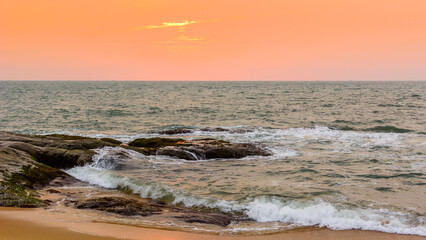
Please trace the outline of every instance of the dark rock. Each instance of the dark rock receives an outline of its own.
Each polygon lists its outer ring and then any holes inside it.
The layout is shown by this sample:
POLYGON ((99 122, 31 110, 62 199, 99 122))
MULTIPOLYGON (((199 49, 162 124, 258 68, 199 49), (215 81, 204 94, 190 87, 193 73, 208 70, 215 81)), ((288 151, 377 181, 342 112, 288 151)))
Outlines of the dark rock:
POLYGON ((214 128, 207 127, 199 130, 202 130, 200 131, 211 132, 227 132, 231 131, 229 129, 221 128, 220 127, 214 128))
POLYGON ((140 139, 137 139, 128 144, 129 146, 137 148, 145 148, 144 154, 152 155, 153 154, 169 156, 189 160, 217 159, 224 158, 226 159, 231 158, 241 158, 249 156, 270 156, 271 154, 267 151, 252 144, 240 143, 232 143, 220 140, 212 139, 206 139, 190 140, 166 138, 144 138, 140 139), (145 150, 149 149, 149 151, 145 150))
POLYGON ((200 129, 201 131, 210 132, 222 132, 237 133, 241 134, 242 133, 253 132, 252 130, 242 129, 228 129, 219 127, 215 128, 212 128, 208 127, 206 128, 200 129))
POLYGON ((169 130, 166 130, 157 132, 158 134, 163 135, 171 135, 184 134, 193 133, 193 131, 188 129, 173 129, 169 130))
POLYGON ((56 194, 61 192, 54 189, 48 189, 47 192, 49 193, 56 194))
POLYGON ((228 226, 232 221, 232 217, 222 214, 208 213, 210 214, 193 213, 195 214, 187 214, 180 216, 178 216, 174 217, 182 220, 188 223, 197 223, 212 224, 224 227, 228 226))
POLYGON ((164 138, 139 138, 141 139, 136 139, 128 144, 130 146, 136 147, 153 148, 159 148, 169 146, 176 146, 186 141, 182 139, 164 138))
POLYGON ((71 168, 77 166, 81 166, 92 161, 92 156, 96 153, 90 149, 94 149, 109 146, 119 146, 121 142, 111 139, 97 139, 77 136, 57 135, 35 136, 30 136, 4 132, 0 132, 0 146, 3 146, 15 149, 28 153, 38 161, 52 167, 64 169, 71 168))
POLYGON ((123 143, 122 142, 111 138, 101 138, 100 140, 105 142, 109 142, 110 143, 119 145, 123 143))
POLYGON ((147 216, 161 213, 163 208, 159 205, 120 197, 102 197, 100 198, 94 198, 79 202, 77 202, 74 206, 79 209, 92 209, 96 210, 109 212, 118 214, 126 216, 133 216, 137 215, 142 216, 147 216))
POLYGON ((91 150, 70 150, 58 148, 48 147, 40 147, 32 145, 27 143, 19 142, 10 142, 5 145, 14 149, 16 149, 28 153, 32 156, 39 162, 43 163, 49 166, 57 168, 66 169, 71 168, 77 166, 81 166, 92 161, 92 156, 96 153, 91 150))
POLYGON ((18 134, 6 132, 0 132, 0 141, 5 142, 18 142, 27 143, 35 146, 42 147, 47 147, 64 149, 69 150, 87 150, 99 148, 107 146, 116 146, 120 144, 116 143, 112 143, 111 141, 104 141, 100 139, 76 136, 60 135, 55 134, 53 135, 34 136, 18 134))
POLYGON ((219 159, 234 159, 243 158, 249 156, 270 156, 271 154, 265 150, 259 148, 252 144, 238 143, 230 143, 228 142, 210 139, 203 139, 199 140, 187 141, 183 144, 175 146, 170 146, 158 149, 157 152, 158 155, 163 155, 189 160, 219 159))
POLYGON ((200 160, 200 159, 196 154, 178 147, 168 146, 167 147, 161 148, 157 150, 157 154, 160 155, 170 156, 173 157, 181 159, 192 160, 200 160))
POLYGON ((232 129, 228 132, 233 133, 241 134, 244 133, 253 132, 252 130, 244 129, 232 129))

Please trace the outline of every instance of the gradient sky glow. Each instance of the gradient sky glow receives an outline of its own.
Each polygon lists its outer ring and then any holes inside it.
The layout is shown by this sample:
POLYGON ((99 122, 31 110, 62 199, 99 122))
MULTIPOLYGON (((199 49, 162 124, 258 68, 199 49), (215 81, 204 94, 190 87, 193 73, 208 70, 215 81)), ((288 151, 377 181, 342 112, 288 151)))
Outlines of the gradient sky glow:
POLYGON ((2 0, 0 4, 0 80, 426 80, 426 0, 223 0, 23 0, 2 0))

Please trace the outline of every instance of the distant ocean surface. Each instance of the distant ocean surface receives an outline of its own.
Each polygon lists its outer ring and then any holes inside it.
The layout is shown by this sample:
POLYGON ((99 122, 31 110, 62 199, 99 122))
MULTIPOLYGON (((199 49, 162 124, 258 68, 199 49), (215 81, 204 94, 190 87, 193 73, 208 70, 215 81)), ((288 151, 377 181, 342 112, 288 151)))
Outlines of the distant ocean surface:
POLYGON ((183 138, 213 138, 236 142, 252 143, 273 153, 270 157, 251 157, 235 160, 220 159, 194 162, 162 156, 149 156, 123 149, 132 155, 132 159, 122 163, 120 168, 103 164, 118 149, 110 148, 97 149, 93 164, 66 170, 73 176, 96 185, 111 188, 124 187, 143 197, 149 197, 178 205, 215 209, 232 214, 244 215, 264 225, 231 226, 226 231, 257 231, 259 227, 279 231, 290 226, 324 226, 333 229, 362 229, 404 234, 426 235, 426 82, 69 82, 9 82, 0 82, 0 130, 28 134, 47 134, 56 133, 97 137, 110 137, 126 142, 142 137, 169 137, 154 132, 173 129, 190 129, 190 133, 172 136, 183 138), (231 131, 202 131, 207 127, 220 127, 231 131))

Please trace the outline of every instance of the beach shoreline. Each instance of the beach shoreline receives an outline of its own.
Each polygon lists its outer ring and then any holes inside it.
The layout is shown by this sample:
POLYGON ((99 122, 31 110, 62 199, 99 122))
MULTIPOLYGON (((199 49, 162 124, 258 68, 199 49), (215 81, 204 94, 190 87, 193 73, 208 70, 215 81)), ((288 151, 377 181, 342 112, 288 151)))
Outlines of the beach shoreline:
POLYGON ((38 208, 34 209, 10 208, 6 208, 0 207, 0 239, 32 239, 36 240, 41 239, 60 239, 67 240, 82 239, 95 240, 124 239, 137 240, 141 239, 164 240, 162 239, 187 240, 207 240, 220 239, 229 240, 233 239, 244 240, 310 239, 322 240, 329 239, 345 239, 349 240, 353 239, 396 240, 418 240, 426 238, 419 236, 383 233, 372 231, 350 230, 336 231, 324 228, 312 228, 302 229, 268 235, 248 236, 224 236, 194 233, 146 228, 125 225, 88 221, 83 221, 71 217, 64 213, 53 213, 47 209, 38 208))

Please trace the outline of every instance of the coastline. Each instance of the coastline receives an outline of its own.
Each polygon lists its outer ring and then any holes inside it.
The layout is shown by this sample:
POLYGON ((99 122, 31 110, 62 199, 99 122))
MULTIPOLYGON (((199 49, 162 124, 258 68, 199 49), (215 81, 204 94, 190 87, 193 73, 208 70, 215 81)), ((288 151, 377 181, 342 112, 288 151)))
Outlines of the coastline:
POLYGON ((0 207, 0 238, 18 240, 31 238, 35 240, 42 239, 46 240, 53 239, 72 240, 77 239, 100 240, 125 239, 136 240, 144 239, 161 240, 169 239, 178 240, 212 240, 216 239, 231 240, 267 240, 290 239, 296 240, 309 239, 317 240, 334 239, 344 239, 349 240, 353 239, 378 240, 418 240, 426 238, 420 236, 391 234, 372 231, 352 230, 346 230, 338 231, 322 228, 321 229, 311 228, 296 230, 269 235, 249 236, 224 236, 212 235, 146 228, 124 225, 97 222, 85 221, 71 217, 65 213, 52 212, 48 210, 39 208, 33 209, 11 208, 0 207))

